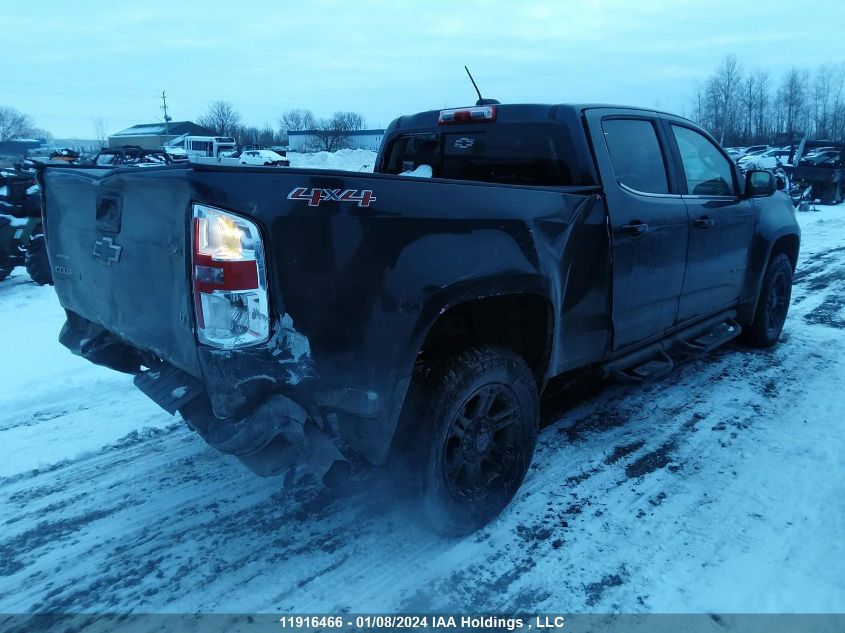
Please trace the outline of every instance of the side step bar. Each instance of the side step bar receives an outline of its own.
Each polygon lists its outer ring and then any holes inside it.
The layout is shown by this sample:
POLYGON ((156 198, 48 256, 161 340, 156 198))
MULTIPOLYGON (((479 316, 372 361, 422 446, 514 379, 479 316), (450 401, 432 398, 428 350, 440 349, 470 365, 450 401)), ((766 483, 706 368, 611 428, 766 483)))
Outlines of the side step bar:
POLYGON ((708 332, 696 338, 679 342, 688 350, 697 354, 706 354, 735 338, 740 334, 742 330, 741 326, 732 319, 731 319, 720 324, 708 332))
POLYGON ((696 355, 707 353, 737 337, 742 331, 741 326, 735 321, 736 311, 729 311, 682 330, 662 340, 644 347, 601 365, 599 369, 600 375, 605 378, 611 377, 624 382, 643 383, 663 377, 673 370, 674 362, 669 353, 676 346, 684 350, 687 354, 692 353, 696 355))
POLYGON ((662 349, 657 351, 657 355, 653 358, 641 363, 628 368, 614 370, 613 376, 618 380, 625 382, 641 383, 656 380, 670 373, 674 368, 674 360, 662 349))

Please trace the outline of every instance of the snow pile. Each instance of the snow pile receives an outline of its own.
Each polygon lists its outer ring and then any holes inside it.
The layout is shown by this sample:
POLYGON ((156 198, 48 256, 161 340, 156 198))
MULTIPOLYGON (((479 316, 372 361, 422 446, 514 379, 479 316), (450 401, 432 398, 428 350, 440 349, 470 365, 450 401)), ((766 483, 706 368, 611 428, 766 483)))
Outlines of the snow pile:
POLYGON ((362 149, 343 149, 335 152, 322 152, 310 153, 288 152, 287 156, 291 167, 300 168, 317 168, 361 172, 372 172, 376 157, 376 152, 362 149))

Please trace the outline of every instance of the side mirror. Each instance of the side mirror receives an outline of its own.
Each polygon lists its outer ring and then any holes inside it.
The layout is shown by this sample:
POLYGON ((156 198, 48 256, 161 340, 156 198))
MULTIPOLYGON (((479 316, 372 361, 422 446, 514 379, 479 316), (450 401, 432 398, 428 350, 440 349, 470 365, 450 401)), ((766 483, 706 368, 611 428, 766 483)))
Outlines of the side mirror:
POLYGON ((746 181, 746 185, 745 189, 747 197, 764 197, 772 195, 777 190, 775 177, 771 172, 763 170, 750 170, 745 173, 746 181))

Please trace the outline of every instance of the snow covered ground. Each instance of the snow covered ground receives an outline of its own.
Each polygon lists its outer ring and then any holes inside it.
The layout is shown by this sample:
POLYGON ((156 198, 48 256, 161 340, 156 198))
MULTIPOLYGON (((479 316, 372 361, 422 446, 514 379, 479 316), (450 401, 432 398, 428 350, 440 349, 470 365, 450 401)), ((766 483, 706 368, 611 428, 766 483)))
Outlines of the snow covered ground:
POLYGON ((545 403, 545 421, 533 466, 515 501, 494 524, 467 538, 443 540, 416 526, 412 500, 397 497, 383 473, 358 465, 352 490, 341 498, 306 486, 286 495, 277 480, 255 478, 235 461, 212 450, 178 420, 167 415, 134 389, 130 378, 72 357, 55 341, 64 316, 50 287, 36 287, 20 268, 0 289, 0 611, 277 612, 456 611, 530 612, 845 612, 845 242, 845 204, 800 215, 804 236, 792 307, 780 346, 764 352, 731 347, 682 366, 671 376, 645 388, 611 385, 577 399, 557 398, 545 403))
POLYGON ((288 152, 287 157, 290 161, 290 166, 296 168, 312 167, 316 168, 335 169, 353 171, 372 171, 375 162, 376 152, 363 149, 344 149, 334 152, 318 152, 310 153, 288 152))

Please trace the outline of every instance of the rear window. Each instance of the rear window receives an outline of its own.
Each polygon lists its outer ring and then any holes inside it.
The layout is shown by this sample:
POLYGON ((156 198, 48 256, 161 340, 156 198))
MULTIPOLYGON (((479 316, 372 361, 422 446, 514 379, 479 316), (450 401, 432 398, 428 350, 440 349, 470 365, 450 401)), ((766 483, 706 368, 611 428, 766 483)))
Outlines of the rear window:
POLYGON ((403 135, 393 141, 387 155, 385 173, 396 174, 409 173, 424 165, 431 167, 432 177, 518 185, 549 186, 577 185, 572 143, 566 128, 557 124, 540 123, 536 124, 487 124, 468 131, 445 130, 434 133, 403 135))
POLYGON ((602 125, 606 143, 615 175, 620 183, 639 192, 665 194, 669 192, 666 166, 652 120, 615 118, 603 120, 602 125))

